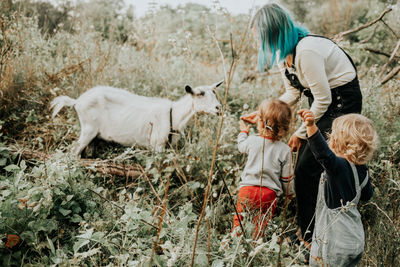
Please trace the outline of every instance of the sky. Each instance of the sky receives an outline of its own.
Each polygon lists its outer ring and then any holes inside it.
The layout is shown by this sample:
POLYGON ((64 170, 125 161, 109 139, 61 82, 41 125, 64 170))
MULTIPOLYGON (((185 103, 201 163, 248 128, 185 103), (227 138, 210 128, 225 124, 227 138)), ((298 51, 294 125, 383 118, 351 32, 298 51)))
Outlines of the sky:
POLYGON ((132 4, 135 8, 135 12, 138 17, 143 16, 148 10, 151 5, 148 3, 154 2, 158 5, 169 5, 172 7, 176 7, 179 5, 184 5, 189 2, 201 4, 207 6, 211 8, 214 6, 226 8, 230 13, 234 14, 238 14, 243 13, 248 14, 251 8, 257 6, 261 6, 267 3, 269 0, 123 0, 128 4, 132 4))
MULTIPOLYGON (((133 5, 136 15, 140 17, 146 14, 146 13, 153 4, 151 3, 156 3, 156 6, 168 5, 175 8, 179 5, 184 5, 188 3, 195 3, 204 5, 210 8, 217 7, 217 8, 221 7, 225 9, 230 13, 235 15, 240 14, 249 14, 250 10, 256 7, 260 7, 264 5, 271 0, 122 0, 128 5, 133 5)), ((54 4, 59 4, 64 2, 66 0, 43 0, 50 2, 54 4)), ((73 3, 79 1, 77 0, 68 0, 73 3)), ((79 0, 81 1, 89 1, 87 0, 79 0)))

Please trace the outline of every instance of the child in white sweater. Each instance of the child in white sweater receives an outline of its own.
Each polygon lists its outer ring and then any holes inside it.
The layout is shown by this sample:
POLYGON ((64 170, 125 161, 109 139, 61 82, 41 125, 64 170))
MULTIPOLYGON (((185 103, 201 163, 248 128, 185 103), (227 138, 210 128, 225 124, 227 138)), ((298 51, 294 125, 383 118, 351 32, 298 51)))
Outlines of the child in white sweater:
MULTIPOLYGON (((261 236, 264 228, 274 213, 278 196, 282 194, 293 194, 293 184, 291 180, 292 169, 291 164, 291 151, 288 145, 279 140, 288 133, 291 116, 291 110, 288 104, 279 100, 265 100, 260 104, 258 112, 241 118, 240 125, 240 132, 238 136, 238 147, 239 151, 248 155, 247 162, 241 176, 237 201, 237 210, 239 214, 246 211, 255 212, 252 222, 256 224, 256 230, 253 234, 253 237, 261 236), (243 121, 257 124, 259 135, 247 136, 251 125, 246 125, 243 121)), ((243 215, 235 216, 233 229, 239 225, 239 220, 243 219, 243 215)))

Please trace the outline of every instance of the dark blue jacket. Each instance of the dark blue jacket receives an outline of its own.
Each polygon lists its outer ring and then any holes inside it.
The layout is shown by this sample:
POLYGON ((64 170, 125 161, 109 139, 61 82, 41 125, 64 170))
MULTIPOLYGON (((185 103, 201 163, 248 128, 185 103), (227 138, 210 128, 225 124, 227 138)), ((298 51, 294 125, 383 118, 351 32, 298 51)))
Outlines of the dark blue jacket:
MULTIPOLYGON (((311 151, 317 160, 323 167, 327 174, 327 181, 325 184, 325 197, 327 206, 331 209, 339 207, 354 199, 356 195, 356 191, 352 169, 348 161, 344 158, 336 156, 329 147, 319 130, 315 134, 308 138, 311 151)), ((373 194, 373 188, 369 180, 361 192, 361 200, 365 201, 370 199, 373 194)), ((356 165, 357 170, 361 184, 366 177, 368 167, 365 165, 356 165)))

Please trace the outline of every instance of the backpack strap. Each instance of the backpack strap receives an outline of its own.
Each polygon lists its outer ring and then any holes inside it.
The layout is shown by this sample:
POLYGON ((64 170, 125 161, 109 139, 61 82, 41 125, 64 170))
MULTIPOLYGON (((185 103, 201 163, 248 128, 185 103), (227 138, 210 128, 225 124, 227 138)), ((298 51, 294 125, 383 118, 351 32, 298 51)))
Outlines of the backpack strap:
POLYGON ((362 190, 366 185, 369 179, 369 173, 367 170, 366 177, 365 177, 363 182, 360 186, 362 190))
POLYGON ((354 164, 355 163, 349 162, 348 162, 350 165, 353 173, 354 179, 354 181, 356 189, 357 194, 359 194, 361 190, 359 177, 358 174, 357 170, 354 164))

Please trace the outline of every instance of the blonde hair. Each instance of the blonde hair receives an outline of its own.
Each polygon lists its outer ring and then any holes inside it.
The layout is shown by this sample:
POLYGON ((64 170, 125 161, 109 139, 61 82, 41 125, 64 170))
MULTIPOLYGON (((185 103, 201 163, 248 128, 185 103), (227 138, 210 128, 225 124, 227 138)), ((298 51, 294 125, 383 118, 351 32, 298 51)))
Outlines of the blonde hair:
POLYGON ((287 134, 289 130, 289 126, 291 119, 292 114, 290 106, 286 103, 280 100, 273 99, 271 100, 264 100, 259 106, 259 112, 260 118, 264 124, 262 128, 258 124, 258 130, 261 135, 268 136, 273 140, 277 141, 287 134))
POLYGON ((378 145, 378 136, 371 121, 367 118, 359 114, 348 114, 339 117, 334 120, 332 126, 332 131, 330 135, 330 145, 336 154, 345 158, 349 161, 357 165, 364 164, 371 158, 378 145))

